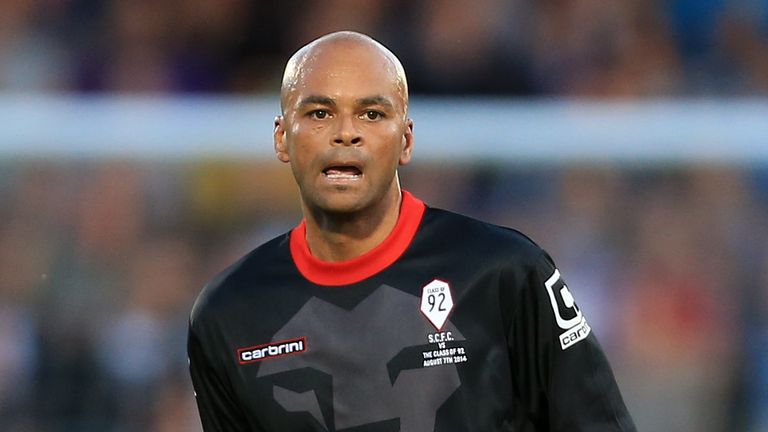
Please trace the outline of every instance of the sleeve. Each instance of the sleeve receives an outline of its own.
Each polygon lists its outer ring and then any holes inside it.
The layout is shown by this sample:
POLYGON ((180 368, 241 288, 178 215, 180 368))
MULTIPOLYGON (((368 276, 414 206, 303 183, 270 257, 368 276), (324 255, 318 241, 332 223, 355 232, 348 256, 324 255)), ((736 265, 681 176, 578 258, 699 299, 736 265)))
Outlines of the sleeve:
POLYGON ((210 362, 200 341, 190 325, 188 336, 188 355, 191 377, 199 413, 204 432, 218 432, 259 431, 249 425, 240 407, 235 400, 232 390, 225 379, 218 374, 210 362))
POLYGON ((521 274, 521 288, 517 293, 508 338, 516 392, 528 411, 529 419, 543 430, 577 432, 632 431, 636 429, 624 403, 608 361, 586 319, 575 302, 562 276, 549 256, 543 251, 534 266, 521 274))

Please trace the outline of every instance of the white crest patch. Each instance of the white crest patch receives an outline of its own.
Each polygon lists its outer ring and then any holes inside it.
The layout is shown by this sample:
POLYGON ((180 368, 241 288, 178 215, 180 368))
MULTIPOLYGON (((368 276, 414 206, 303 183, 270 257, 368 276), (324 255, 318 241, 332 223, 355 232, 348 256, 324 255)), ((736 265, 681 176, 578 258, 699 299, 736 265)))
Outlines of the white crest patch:
POLYGON ((436 279, 423 287, 422 293, 420 310, 439 332, 441 331, 446 321, 454 306, 450 287, 448 283, 438 279, 436 279))

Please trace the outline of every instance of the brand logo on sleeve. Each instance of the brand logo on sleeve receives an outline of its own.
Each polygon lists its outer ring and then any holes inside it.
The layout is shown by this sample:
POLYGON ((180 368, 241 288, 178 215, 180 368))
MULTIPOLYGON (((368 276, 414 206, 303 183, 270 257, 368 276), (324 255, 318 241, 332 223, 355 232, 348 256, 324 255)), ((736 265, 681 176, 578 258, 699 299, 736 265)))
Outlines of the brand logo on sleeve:
POLYGON ((566 331, 559 335, 559 339, 562 349, 564 350, 574 345, 588 336, 591 330, 568 288, 562 279, 559 270, 555 269, 554 273, 545 283, 550 301, 558 326, 566 331))
POLYGON ((274 342, 266 344, 237 349, 237 355, 240 365, 252 363, 275 358, 287 356, 301 353, 307 351, 307 344, 306 337, 293 339, 274 342))

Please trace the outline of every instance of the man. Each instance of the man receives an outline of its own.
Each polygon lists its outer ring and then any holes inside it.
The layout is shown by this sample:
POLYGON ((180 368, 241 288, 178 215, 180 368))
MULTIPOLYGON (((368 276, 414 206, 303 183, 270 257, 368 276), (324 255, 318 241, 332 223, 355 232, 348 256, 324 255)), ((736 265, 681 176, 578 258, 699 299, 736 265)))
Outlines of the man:
POLYGON ((410 161, 413 144, 413 122, 407 118, 408 96, 406 78, 400 62, 389 50, 365 35, 341 31, 322 37, 299 50, 287 63, 281 91, 282 115, 275 120, 274 139, 277 159, 289 164, 299 187, 304 220, 295 229, 258 247, 208 284, 192 309, 189 337, 189 357, 199 410, 205 431, 619 431, 634 430, 607 361, 554 264, 546 253, 519 232, 429 207, 400 188, 397 169, 410 161))

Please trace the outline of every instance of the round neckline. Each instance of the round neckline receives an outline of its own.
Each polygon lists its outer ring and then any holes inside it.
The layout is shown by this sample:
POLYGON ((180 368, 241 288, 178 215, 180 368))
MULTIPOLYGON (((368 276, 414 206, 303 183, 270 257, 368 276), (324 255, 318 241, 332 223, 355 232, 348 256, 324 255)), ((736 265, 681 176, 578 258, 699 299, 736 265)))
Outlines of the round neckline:
POLYGON ((395 226, 390 234, 377 246, 371 250, 357 257, 348 260, 337 262, 330 262, 321 260, 313 256, 306 241, 306 221, 302 220, 300 224, 291 231, 289 245, 292 258, 299 272, 307 279, 315 284, 329 286, 340 286, 354 284, 375 275, 391 265, 403 254, 410 244, 417 231, 426 208, 425 204, 407 191, 403 191, 399 216, 395 226))

